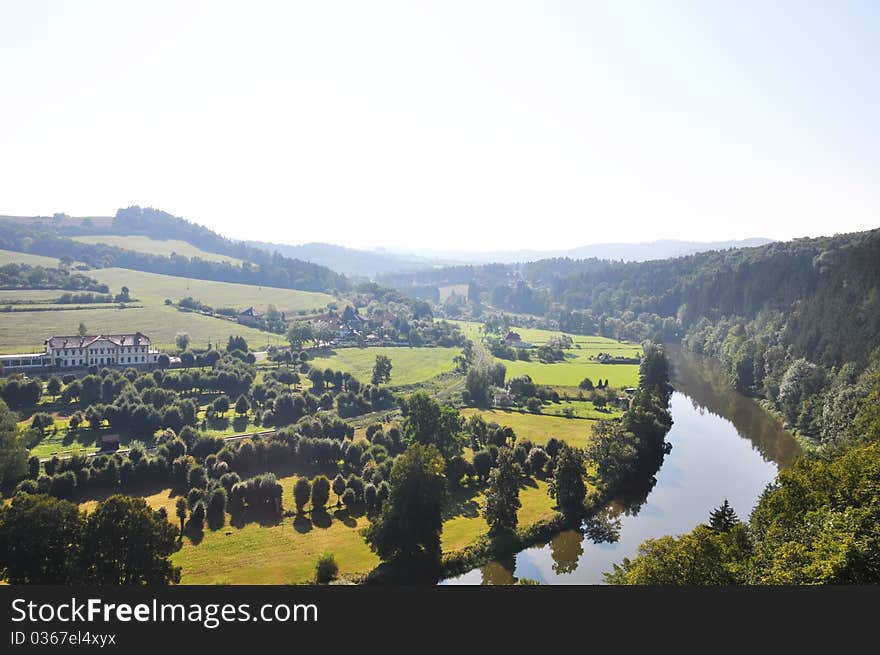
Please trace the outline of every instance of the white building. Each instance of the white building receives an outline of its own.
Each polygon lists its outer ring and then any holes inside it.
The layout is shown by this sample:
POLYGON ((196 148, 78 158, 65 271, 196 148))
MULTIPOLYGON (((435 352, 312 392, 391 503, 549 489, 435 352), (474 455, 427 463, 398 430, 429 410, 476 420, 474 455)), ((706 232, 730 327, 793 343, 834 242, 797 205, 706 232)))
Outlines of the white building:
POLYGON ((42 353, 11 355, 0 355, 0 362, 6 368, 40 368, 47 367, 70 368, 85 368, 91 365, 102 366, 136 366, 156 364, 160 351, 150 349, 151 339, 138 331, 133 334, 70 336, 53 336, 45 341, 46 351, 42 353))

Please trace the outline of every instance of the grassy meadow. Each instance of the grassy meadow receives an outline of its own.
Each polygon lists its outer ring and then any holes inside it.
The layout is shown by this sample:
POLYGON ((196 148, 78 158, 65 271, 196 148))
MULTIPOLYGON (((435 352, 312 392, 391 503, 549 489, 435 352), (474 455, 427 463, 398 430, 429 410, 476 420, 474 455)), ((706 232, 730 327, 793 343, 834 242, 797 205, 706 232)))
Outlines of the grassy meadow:
POLYGON ((544 414, 533 414, 516 410, 508 410, 498 409, 484 410, 472 408, 462 409, 461 414, 466 417, 475 414, 479 414, 488 422, 494 422, 500 425, 512 427, 519 440, 527 439, 536 444, 543 445, 552 437, 563 440, 573 446, 584 447, 589 440, 595 420, 587 419, 569 418, 544 414))
POLYGON ((84 243, 92 244, 99 243, 141 253, 164 256, 169 256, 173 253, 189 258, 196 257, 209 261, 227 262, 238 265, 242 263, 241 259, 204 251, 184 241, 171 239, 167 240, 156 239, 139 235, 122 236, 114 235, 89 235, 70 237, 74 240, 84 243))
POLYGON ((337 348, 331 356, 316 357, 310 363, 319 368, 330 368, 350 373, 360 381, 366 383, 370 382, 373 366, 378 355, 384 355, 390 358, 392 363, 391 379, 388 385, 392 387, 404 386, 423 382, 454 369, 453 358, 462 352, 457 348, 368 347, 370 348, 337 348))
MULTIPOLYGON (((302 584, 312 581, 316 558, 323 552, 334 553, 342 577, 366 574, 380 562, 364 540, 362 530, 370 523, 364 515, 350 515, 346 509, 336 510, 335 496, 332 492, 326 512, 263 520, 256 516, 234 522, 228 513, 224 526, 212 530, 207 526, 201 535, 185 535, 180 550, 171 557, 174 564, 182 567, 182 584, 302 584)), ((481 513, 485 500, 481 490, 460 489, 453 492, 453 501, 444 518, 442 546, 444 552, 454 552, 472 543, 489 530, 481 513)), ((520 490, 521 508, 518 515, 520 526, 526 526, 552 514, 555 503, 549 495, 546 480, 528 480, 520 490)), ((174 523, 176 499, 186 491, 171 486, 143 485, 132 488, 133 494, 142 497, 155 509, 164 507, 174 523)), ((286 509, 293 507, 292 490, 298 476, 293 474, 278 478, 284 490, 283 498, 286 509)), ((81 500, 79 507, 90 512, 107 494, 101 494, 81 500)))
POLYGON ((90 270, 90 275, 107 284, 115 294, 123 285, 130 287, 132 297, 150 305, 161 304, 167 297, 175 302, 184 297, 190 296, 214 308, 229 307, 240 310, 252 306, 264 312, 269 304, 274 304, 279 311, 290 313, 315 310, 335 301, 335 297, 322 293, 188 278, 116 268, 90 270))
MULTIPOLYGON (((263 310, 272 303, 281 311, 292 313, 317 310, 336 300, 328 294, 185 278, 118 268, 88 270, 89 275, 108 285, 112 293, 117 293, 122 286, 128 286, 138 306, 122 308, 99 305, 73 311, 36 311, 4 313, 0 325, 0 351, 7 353, 42 351, 44 339, 54 334, 76 334, 80 322, 85 323, 89 332, 132 332, 140 330, 151 337, 155 346, 161 349, 172 349, 177 333, 185 332, 190 335, 193 347, 204 347, 209 343, 225 342, 230 334, 242 335, 256 348, 285 343, 283 336, 271 334, 229 321, 191 312, 182 312, 163 303, 167 297, 176 302, 186 296, 191 296, 213 307, 232 307, 240 310, 252 305, 263 310)), ((62 291, 1 291, 0 297, 22 300, 50 300, 58 297, 62 291)), ((29 255, 0 250, 0 263, 11 261, 38 263, 29 255)), ((57 266, 57 260, 40 257, 43 265, 57 266)))
POLYGON ((0 249, 0 266, 12 263, 27 264, 32 266, 57 267, 59 263, 59 259, 50 257, 0 249))
MULTIPOLYGON (((590 359, 603 352, 618 356, 632 357, 641 353, 641 347, 637 344, 621 342, 605 337, 567 334, 572 338, 573 347, 565 351, 565 361, 546 364, 536 361, 516 361, 495 359, 506 366, 508 378, 529 375, 535 383, 545 385, 560 387, 575 387, 587 376, 595 383, 600 379, 607 379, 611 387, 620 388, 638 385, 638 364, 601 364, 590 359)), ((561 336, 563 332, 531 328, 513 328, 520 335, 523 341, 539 346, 545 344, 554 336, 561 336)), ((478 341, 483 337, 480 323, 465 321, 454 321, 471 340, 478 341)))

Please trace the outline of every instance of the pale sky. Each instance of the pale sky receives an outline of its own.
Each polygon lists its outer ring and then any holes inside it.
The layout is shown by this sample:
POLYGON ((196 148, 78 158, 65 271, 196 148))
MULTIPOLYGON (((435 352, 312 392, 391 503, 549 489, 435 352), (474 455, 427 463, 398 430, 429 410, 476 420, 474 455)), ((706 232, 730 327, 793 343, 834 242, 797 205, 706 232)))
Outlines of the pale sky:
POLYGON ((878 2, 657 2, 450 2, 277 2, 60 2, 0 0, 0 214, 111 215, 123 205, 153 206, 211 227, 227 236, 295 243, 322 241, 362 247, 486 250, 571 247, 592 243, 673 239, 715 240, 761 236, 780 239, 880 227, 880 7, 878 2))

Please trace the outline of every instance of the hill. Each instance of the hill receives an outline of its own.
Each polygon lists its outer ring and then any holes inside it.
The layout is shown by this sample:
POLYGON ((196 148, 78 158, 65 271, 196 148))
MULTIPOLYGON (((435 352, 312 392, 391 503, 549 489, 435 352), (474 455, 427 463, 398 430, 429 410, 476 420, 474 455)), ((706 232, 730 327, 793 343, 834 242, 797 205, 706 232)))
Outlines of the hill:
POLYGON ((430 250, 416 251, 416 254, 435 261, 444 261, 450 264, 483 264, 496 263, 509 264, 529 262, 552 258, 588 259, 592 258, 621 261, 645 261, 665 259, 701 252, 760 246, 773 242, 765 238, 748 238, 739 240, 706 242, 679 240, 660 240, 642 243, 617 243, 595 244, 560 250, 522 250, 500 251, 436 251, 430 250))
POLYGON ((204 251, 184 241, 176 239, 161 239, 138 235, 123 236, 113 235, 89 235, 71 237, 77 241, 89 244, 104 244, 117 247, 126 250, 148 254, 170 256, 176 255, 191 258, 195 257, 209 261, 226 262, 236 265, 242 265, 242 260, 224 255, 204 251))
POLYGON ((96 268, 117 267, 193 278, 315 291, 337 291, 349 288, 348 279, 323 266, 286 257, 229 240, 202 226, 151 208, 130 207, 119 211, 108 227, 106 221, 99 226, 87 219, 77 221, 54 217, 12 218, 0 219, 0 248, 39 255, 70 258, 96 268), (205 253, 212 253, 211 259, 194 256, 154 254, 146 251, 144 238, 153 240, 156 235, 184 242, 205 253), (123 244, 142 249, 138 251, 109 244, 106 235, 117 237, 142 237, 123 244), (94 243, 85 243, 71 237, 94 237, 94 243))
POLYGON ((372 279, 383 273, 419 270, 442 264, 441 260, 433 260, 406 254, 354 249, 326 243, 309 243, 302 245, 289 245, 258 241, 245 241, 248 245, 294 258, 319 264, 344 275, 372 279))

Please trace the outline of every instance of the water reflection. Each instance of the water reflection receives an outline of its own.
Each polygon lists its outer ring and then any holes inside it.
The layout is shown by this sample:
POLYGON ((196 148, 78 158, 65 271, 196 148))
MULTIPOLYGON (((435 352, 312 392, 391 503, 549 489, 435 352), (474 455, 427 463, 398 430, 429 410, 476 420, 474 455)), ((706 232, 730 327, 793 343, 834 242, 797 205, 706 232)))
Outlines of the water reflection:
POLYGON ((584 536, 581 532, 573 530, 568 530, 560 533, 549 544, 550 552, 553 562, 553 571, 558 574, 564 574, 573 572, 577 568, 579 559, 584 551, 582 545, 584 536))
POLYGON ((752 400, 737 393, 728 383, 718 363, 672 348, 669 352, 674 371, 674 393, 670 402, 674 424, 667 438, 674 445, 655 478, 646 481, 643 487, 612 503, 598 516, 583 525, 581 531, 567 531, 558 535, 547 545, 528 549, 503 562, 494 562, 445 583, 460 584, 508 584, 523 576, 552 584, 602 584, 604 575, 625 557, 633 557, 644 540, 668 534, 681 534, 706 521, 709 512, 728 497, 740 517, 746 518, 766 485, 774 479, 779 468, 787 466, 801 452, 797 442, 769 415, 752 400))
POLYGON ((766 461, 775 463, 784 469, 802 452, 800 446, 783 428, 779 422, 773 419, 754 400, 739 393, 730 385, 721 363, 717 360, 687 352, 676 346, 668 346, 667 350, 672 364, 674 387, 689 396, 695 409, 701 412, 707 411, 714 415, 725 418, 732 423, 740 437, 749 440, 766 461))

